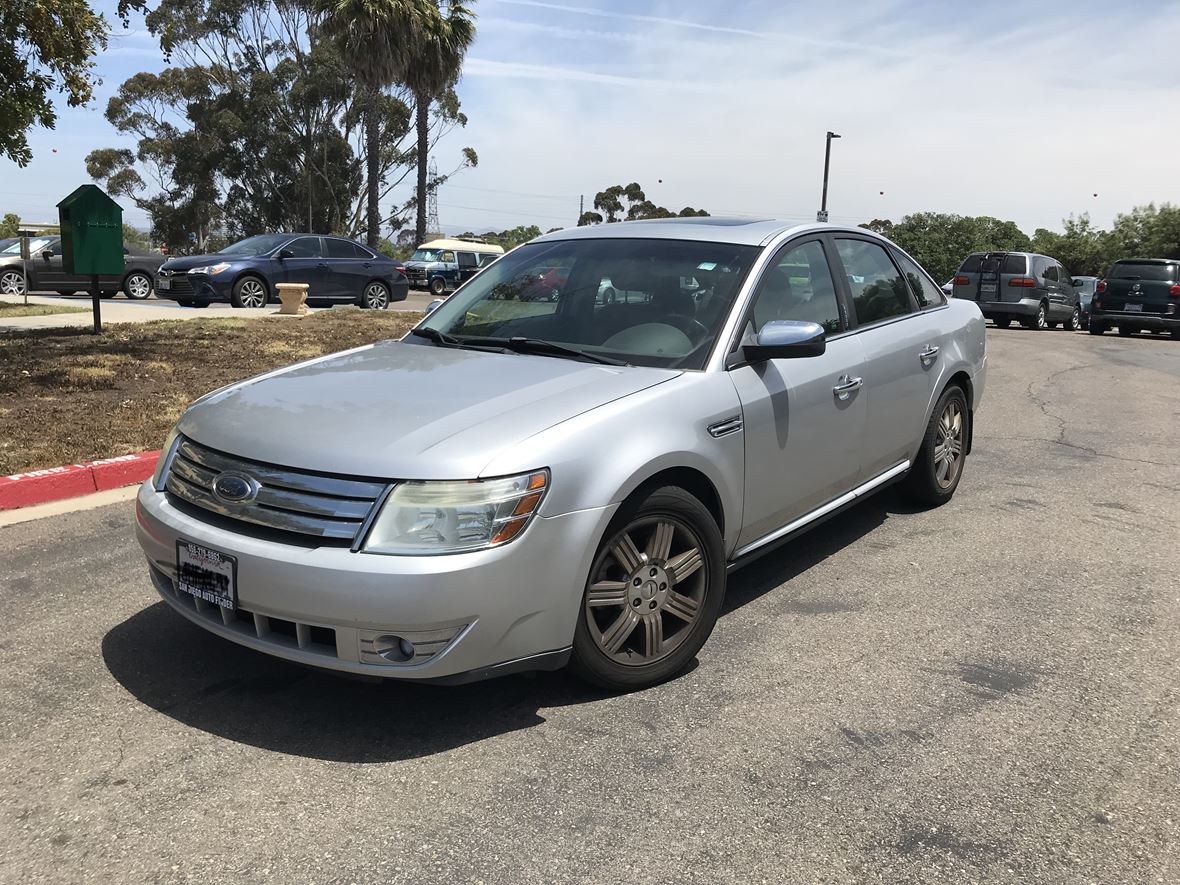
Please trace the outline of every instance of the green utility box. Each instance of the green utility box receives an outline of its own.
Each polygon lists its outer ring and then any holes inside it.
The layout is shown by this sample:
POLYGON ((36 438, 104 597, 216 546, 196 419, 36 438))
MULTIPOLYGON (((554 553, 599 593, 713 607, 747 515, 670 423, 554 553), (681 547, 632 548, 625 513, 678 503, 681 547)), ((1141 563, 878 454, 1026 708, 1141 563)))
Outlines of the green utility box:
POLYGON ((59 212, 62 260, 65 273, 76 275, 121 275, 124 270, 122 208, 97 186, 89 184, 80 186, 58 204, 59 212))

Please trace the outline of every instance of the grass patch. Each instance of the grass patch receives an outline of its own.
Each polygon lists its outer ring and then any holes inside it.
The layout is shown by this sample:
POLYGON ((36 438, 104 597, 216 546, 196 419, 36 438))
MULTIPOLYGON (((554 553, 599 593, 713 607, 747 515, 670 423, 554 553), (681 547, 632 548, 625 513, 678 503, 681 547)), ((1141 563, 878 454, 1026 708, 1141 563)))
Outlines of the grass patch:
POLYGON ((158 448, 187 404, 209 390, 304 359, 376 341, 399 337, 420 318, 400 311, 378 312, 339 307, 295 320, 280 318, 191 320, 111 325, 103 336, 92 336, 88 329, 62 328, 23 331, 0 335, 0 475, 158 448))
POLYGON ((7 318, 90 312, 90 306, 54 305, 37 304, 31 303, 27 305, 5 301, 0 301, 0 322, 7 318))

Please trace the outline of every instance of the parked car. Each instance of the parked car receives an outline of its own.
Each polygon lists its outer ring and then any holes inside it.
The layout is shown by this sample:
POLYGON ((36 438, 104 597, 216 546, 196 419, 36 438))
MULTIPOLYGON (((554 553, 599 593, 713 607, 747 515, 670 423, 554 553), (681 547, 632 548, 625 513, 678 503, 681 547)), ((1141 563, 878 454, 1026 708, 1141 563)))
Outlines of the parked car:
MULTIPOLYGON (((27 263, 29 279, 25 278, 25 262, 21 260, 19 239, 0 250, 0 294, 23 295, 27 286, 29 291, 51 291, 63 295, 71 295, 80 290, 90 291, 91 279, 88 275, 66 273, 63 265, 60 236, 30 237, 30 258, 27 263)), ((151 252, 124 246, 124 271, 117 275, 102 275, 99 279, 101 297, 112 298, 121 291, 131 300, 147 299, 153 292, 155 271, 161 257, 151 252)))
POLYGON ((441 239, 422 244, 405 264, 410 283, 414 288, 427 289, 437 297, 457 288, 504 254, 503 248, 497 245, 456 239, 441 239))
POLYGON ((1072 283, 1078 295, 1081 314, 1081 329, 1088 329, 1090 316, 1091 302, 1096 290, 1100 278, 1092 276, 1079 276, 1072 279, 1072 283))
POLYGON ((1000 327, 1008 327, 1014 319, 1026 328, 1035 329, 1055 328, 1060 322, 1068 330, 1080 329, 1081 313, 1077 293, 1072 285, 1070 276, 1054 258, 1038 254, 1019 252, 981 252, 967 256, 953 280, 955 298, 976 302, 984 316, 1000 327))
POLYGON ((1098 282, 1092 303, 1089 330, 1091 334, 1100 335, 1109 329, 1117 328, 1119 334, 1124 336, 1145 330, 1170 332, 1173 338, 1180 339, 1180 261, 1169 259, 1129 259, 1117 261, 1111 265, 1103 279, 1098 282))
POLYGON ((582 676, 616 690, 650 685, 680 672, 703 646, 721 610, 727 574, 891 482, 926 507, 949 502, 961 478, 986 377, 985 323, 975 304, 945 299, 938 286, 904 251, 862 228, 696 217, 560 230, 517 248, 451 296, 405 337, 319 358, 208 394, 187 409, 166 441, 157 473, 138 493, 138 535, 158 594, 177 612, 208 631, 262 652, 318 667, 387 677, 456 682, 571 663, 582 676), (478 319, 503 286, 555 266, 568 267, 567 281, 543 311, 489 320, 478 319), (604 303, 598 295, 606 278, 635 299, 604 303))
POLYGON ((408 285, 403 264, 347 238, 295 233, 278 233, 252 236, 213 254, 172 258, 160 265, 157 288, 161 295, 174 298, 181 306, 205 306, 214 301, 228 301, 235 307, 261 307, 277 298, 276 283, 308 283, 308 301, 314 303, 355 303, 365 308, 382 309, 407 297, 408 285))

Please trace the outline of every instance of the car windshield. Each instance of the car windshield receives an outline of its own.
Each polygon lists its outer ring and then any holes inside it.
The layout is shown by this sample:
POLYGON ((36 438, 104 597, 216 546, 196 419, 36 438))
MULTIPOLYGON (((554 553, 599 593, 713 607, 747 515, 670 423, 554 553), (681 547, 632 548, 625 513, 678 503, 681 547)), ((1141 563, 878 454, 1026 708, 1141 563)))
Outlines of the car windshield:
POLYGON ((423 325, 461 344, 467 339, 536 339, 636 365, 701 369, 759 250, 754 246, 657 239, 600 239, 594 238, 527 244, 504 256, 474 278, 430 315, 423 325))
POLYGON ((270 234, 250 237, 222 249, 218 254, 252 256, 268 253, 291 238, 290 235, 280 234, 270 234))
POLYGON ((415 261, 430 262, 439 261, 442 250, 437 249, 418 249, 413 254, 410 260, 415 261))
POLYGON ((1163 262, 1116 262, 1110 269, 1107 278, 1150 281, 1171 282, 1176 279, 1177 265, 1163 262))
MULTIPOLYGON (((36 253, 56 242, 56 238, 35 238, 29 240, 29 250, 30 254, 36 253)), ((20 242, 19 239, 3 250, 3 254, 20 254, 20 242)))

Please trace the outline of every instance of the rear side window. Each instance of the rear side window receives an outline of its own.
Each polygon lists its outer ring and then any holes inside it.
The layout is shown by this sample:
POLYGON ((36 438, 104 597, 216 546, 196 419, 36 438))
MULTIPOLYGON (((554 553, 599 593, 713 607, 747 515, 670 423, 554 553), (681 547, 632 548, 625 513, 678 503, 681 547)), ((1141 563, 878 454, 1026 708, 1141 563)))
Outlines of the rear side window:
POLYGON ((330 258, 342 258, 353 259, 370 257, 363 249, 355 244, 345 240, 327 238, 325 240, 327 255, 330 258))
POLYGON ((1177 278, 1177 265, 1173 264, 1153 262, 1116 262, 1110 269, 1107 275, 1107 279, 1122 279, 1167 282, 1174 282, 1177 278))
POLYGON ((1059 278, 1057 266, 1051 263, 1047 263, 1043 270, 1042 276, 1045 281, 1057 282, 1059 278))
POLYGON ((475 253, 465 252, 457 252, 458 264, 459 268, 472 268, 478 266, 477 259, 475 253))
POLYGON ((900 253, 894 251, 893 256, 906 278, 913 294, 918 303, 922 307, 930 307, 942 304, 945 299, 943 293, 916 264, 900 253))
POLYGON ((910 313, 912 308, 907 284, 883 247, 877 244, 859 240, 837 239, 836 244, 852 296, 859 325, 864 325, 879 322, 910 313))

